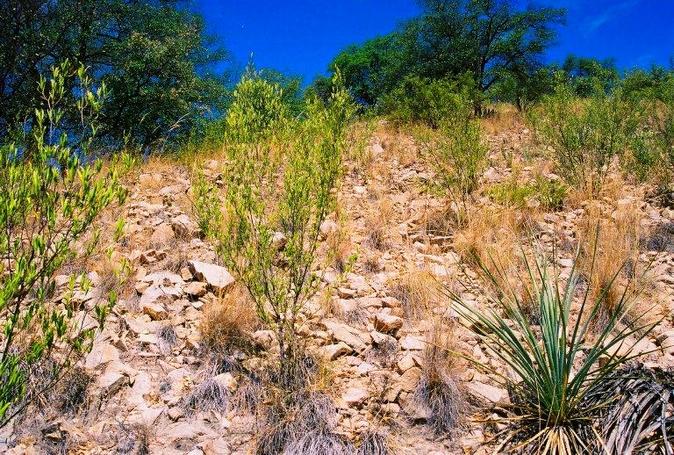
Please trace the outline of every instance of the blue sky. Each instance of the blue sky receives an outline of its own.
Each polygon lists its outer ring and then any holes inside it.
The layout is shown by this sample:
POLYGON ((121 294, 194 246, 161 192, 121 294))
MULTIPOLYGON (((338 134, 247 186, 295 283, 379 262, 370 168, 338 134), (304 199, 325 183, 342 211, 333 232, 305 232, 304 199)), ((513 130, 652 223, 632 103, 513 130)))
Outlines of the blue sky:
MULTIPOLYGON (((414 0, 237 0, 193 0, 193 7, 205 16, 209 32, 218 35, 238 66, 245 66, 251 53, 257 67, 271 67, 289 73, 299 75, 309 82, 318 74, 324 73, 331 59, 344 47, 391 31, 402 21, 418 14, 419 10, 414 0)), ((536 3, 567 7, 567 26, 561 28, 557 44, 548 52, 547 60, 560 62, 568 53, 601 58, 614 57, 620 68, 647 67, 654 63, 668 65, 670 56, 674 56, 674 0, 540 0, 536 3)))

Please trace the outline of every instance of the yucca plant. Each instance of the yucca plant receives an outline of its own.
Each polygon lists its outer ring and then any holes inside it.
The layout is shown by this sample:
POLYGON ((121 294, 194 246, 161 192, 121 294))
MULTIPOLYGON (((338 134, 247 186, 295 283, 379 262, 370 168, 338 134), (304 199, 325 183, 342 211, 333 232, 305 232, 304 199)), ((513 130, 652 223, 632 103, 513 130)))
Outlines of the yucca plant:
MULTIPOLYGON (((511 400, 506 435, 499 449, 520 453, 557 454, 602 453, 603 439, 595 421, 613 398, 604 394, 605 400, 595 399, 606 386, 608 378, 613 377, 620 368, 641 354, 634 351, 634 344, 646 336, 656 324, 633 321, 631 325, 623 324, 623 317, 632 303, 633 293, 624 290, 598 333, 591 333, 591 324, 604 308, 605 291, 592 300, 590 290, 579 278, 574 266, 565 284, 556 269, 540 256, 533 260, 523 256, 529 284, 523 292, 512 289, 501 289, 492 309, 480 310, 465 302, 455 292, 447 291, 463 324, 477 334, 491 354, 503 361, 509 373, 502 374, 492 371, 509 391, 511 400), (525 313, 526 300, 537 303, 540 314, 540 325, 533 324, 525 313)), ((495 264, 483 267, 484 276, 496 286, 510 282, 500 275, 504 272, 495 264)))
POLYGON ((642 365, 624 367, 608 377, 596 395, 589 397, 600 404, 612 399, 612 404, 604 409, 600 420, 606 451, 612 454, 630 454, 634 453, 663 454, 674 454, 674 370, 650 369, 642 365))

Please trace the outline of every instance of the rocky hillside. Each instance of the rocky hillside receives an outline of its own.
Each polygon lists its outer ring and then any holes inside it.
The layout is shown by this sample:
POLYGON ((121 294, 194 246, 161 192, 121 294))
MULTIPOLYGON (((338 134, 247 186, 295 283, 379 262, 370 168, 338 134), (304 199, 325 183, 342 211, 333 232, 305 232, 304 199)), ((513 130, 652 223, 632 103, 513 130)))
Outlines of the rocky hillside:
MULTIPOLYGON (((533 148, 528 130, 517 122, 505 126, 493 125, 489 136, 490 164, 474 201, 469 202, 467 222, 454 224, 446 200, 431 187, 435 175, 411 136, 382 123, 374 130, 364 152, 350 161, 339 191, 338 210, 322 225, 324 268, 317 272, 322 279, 321 289, 306 308, 301 332, 318 365, 314 389, 328 396, 325 424, 331 433, 350 443, 354 453, 386 453, 374 443, 384 444, 395 453, 489 454, 497 447, 499 427, 491 419, 509 398, 496 377, 476 367, 467 358, 505 370, 473 333, 461 327, 442 288, 446 286, 474 305, 487 308, 494 290, 485 283, 469 253, 485 254, 488 250, 505 261, 525 243, 555 254, 561 275, 569 275, 579 238, 595 220, 604 220, 609 226, 602 230, 613 244, 602 258, 607 264, 614 260, 609 253, 630 250, 619 241, 636 236, 637 260, 633 265, 644 286, 638 305, 662 323, 637 345, 649 366, 674 367, 674 211, 648 198, 648 188, 633 186, 616 176, 598 201, 571 194, 561 210, 548 209, 532 194, 518 204, 505 203, 497 190, 514 181, 530 181, 541 175, 554 180, 548 163, 527 153, 533 148), (418 398, 436 362, 445 362, 444 370, 455 382, 456 430, 443 433, 443 420, 418 398)), ((104 225, 105 250, 87 265, 94 288, 78 297, 93 301, 116 286, 121 298, 92 351, 53 393, 16 421, 5 436, 13 441, 5 453, 19 454, 38 453, 107 454, 111 453, 202 454, 251 453, 264 430, 255 399, 265 364, 277 348, 273 334, 256 321, 254 309, 238 283, 220 263, 212 245, 202 239, 192 210, 191 173, 185 166, 165 159, 143 164, 129 182, 130 196, 124 206, 105 215, 104 225), (118 218, 125 220, 123 235, 114 242, 111 235, 118 218), (113 279, 123 267, 128 268, 128 281, 113 279)), ((216 158, 205 162, 206 177, 217 184, 220 164, 216 158)))

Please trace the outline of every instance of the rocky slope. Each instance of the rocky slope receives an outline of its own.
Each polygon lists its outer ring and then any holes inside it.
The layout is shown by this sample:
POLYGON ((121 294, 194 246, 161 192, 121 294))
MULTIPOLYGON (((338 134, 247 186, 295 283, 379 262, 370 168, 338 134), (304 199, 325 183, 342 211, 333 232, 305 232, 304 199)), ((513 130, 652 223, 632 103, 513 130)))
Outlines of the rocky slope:
MULTIPOLYGON (((447 299, 432 290, 439 282, 460 290, 464 300, 487 306, 489 293, 469 263, 455 248, 455 231, 434 228, 446 202, 427 187, 433 176, 411 138, 380 125, 368 144, 369 160, 350 163, 339 194, 340 209, 322 228, 325 240, 323 251, 332 255, 327 268, 320 271, 324 288, 308 306, 304 331, 310 351, 322 359, 326 370, 323 389, 333 398, 335 431, 357 444, 367 432, 384 432, 397 453, 491 453, 489 443, 495 428, 488 423, 492 406, 508 397, 492 377, 471 367, 470 363, 457 361, 452 369, 467 404, 461 429, 450 437, 435 434, 428 425, 429 413, 414 397, 426 367, 424 351, 435 327, 452 328, 452 348, 482 362, 495 362, 475 336, 457 326, 447 299), (355 263, 345 265, 354 252, 355 263)), ((127 260, 133 273, 110 320, 81 367, 83 404, 67 412, 49 402, 16 422, 12 436, 16 441, 7 453, 106 453, 211 454, 250 453, 260 429, 259 416, 239 406, 229 406, 251 380, 238 369, 215 365, 199 331, 209 305, 215 305, 237 285, 219 262, 212 246, 201 239, 190 205, 190 174, 178 164, 164 163, 144 166, 131 186, 131 196, 120 212, 106 218, 108 231, 117 215, 126 220, 125 235, 106 259, 92 265, 90 276, 95 286, 83 299, 94 299, 106 285, 109 270, 127 260), (202 396, 209 397, 208 406, 197 403, 202 396)), ((674 366, 674 311, 674 211, 644 200, 643 191, 632 188, 602 202, 609 216, 615 216, 623 205, 637 208, 644 238, 640 257, 652 260, 646 305, 665 319, 651 336, 641 341, 640 350, 653 351, 646 360, 662 366, 674 366)), ((573 241, 587 207, 580 204, 557 212, 537 211, 533 219, 537 239, 547 248, 573 241)), ((519 126, 490 135, 491 166, 483 176, 483 184, 505 181, 514 171, 509 155, 520 155, 528 140, 527 130, 519 126)), ((259 328, 251 335, 257 349, 229 353, 237 364, 252 365, 274 348, 271 333, 259 328)), ((560 249, 559 266, 563 273, 571 267, 574 248, 560 249)), ((218 161, 206 162, 207 177, 217 181, 218 161)), ((517 169, 525 177, 534 171, 534 163, 525 163, 517 169)), ((493 206, 489 198, 480 195, 474 206, 493 206)))

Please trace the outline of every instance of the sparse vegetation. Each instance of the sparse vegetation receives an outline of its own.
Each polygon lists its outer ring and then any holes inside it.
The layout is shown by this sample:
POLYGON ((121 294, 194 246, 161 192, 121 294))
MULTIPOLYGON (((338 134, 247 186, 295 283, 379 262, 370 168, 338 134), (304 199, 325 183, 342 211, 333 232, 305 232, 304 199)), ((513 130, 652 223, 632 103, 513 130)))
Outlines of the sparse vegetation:
MULTIPOLYGON (((272 84, 248 74, 241 82, 233 96, 234 100, 227 118, 229 135, 226 147, 229 160, 225 174, 226 178, 222 229, 208 233, 218 241, 218 251, 227 265, 247 287, 261 321, 275 332, 280 350, 281 380, 292 384, 295 364, 300 355, 297 332, 301 310, 316 291, 317 278, 313 272, 321 225, 334 205, 334 189, 341 170, 341 153, 344 147, 345 127, 351 112, 349 97, 343 89, 336 89, 327 105, 316 99, 306 102, 306 119, 299 122, 287 118, 281 90, 272 84), (295 136, 287 133, 291 128, 295 136)), ((208 205, 210 201, 197 199, 197 206, 208 205)))
POLYGON ((639 130, 643 117, 639 104, 632 101, 623 96, 620 89, 609 95, 602 94, 582 100, 575 97, 567 85, 559 85, 553 94, 544 98, 539 106, 531 111, 529 118, 536 132, 538 140, 549 149, 551 159, 556 163, 557 171, 569 185, 587 190, 590 194, 595 195, 600 191, 602 184, 614 161, 623 157, 631 150, 633 139, 639 130))

